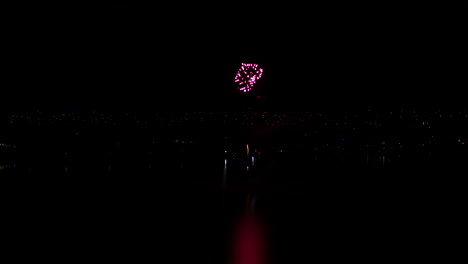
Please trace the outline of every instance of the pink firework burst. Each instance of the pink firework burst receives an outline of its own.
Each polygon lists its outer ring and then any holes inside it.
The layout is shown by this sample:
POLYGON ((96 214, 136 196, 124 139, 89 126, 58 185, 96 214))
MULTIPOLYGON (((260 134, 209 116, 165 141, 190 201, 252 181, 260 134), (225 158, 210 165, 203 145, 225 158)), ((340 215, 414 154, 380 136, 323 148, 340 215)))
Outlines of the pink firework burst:
POLYGON ((250 63, 241 63, 241 67, 238 70, 236 75, 234 79, 235 83, 237 83, 238 87, 239 90, 245 92, 251 91, 253 87, 257 80, 261 78, 263 73, 263 69, 258 67, 258 64, 250 63))

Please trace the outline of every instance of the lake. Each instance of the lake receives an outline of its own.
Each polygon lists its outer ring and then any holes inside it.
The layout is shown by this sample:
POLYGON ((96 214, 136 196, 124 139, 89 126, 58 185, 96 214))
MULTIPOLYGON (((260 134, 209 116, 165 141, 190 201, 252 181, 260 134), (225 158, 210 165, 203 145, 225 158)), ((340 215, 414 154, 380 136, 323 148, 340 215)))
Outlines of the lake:
POLYGON ((252 216, 263 237, 252 241, 262 241, 265 263, 294 263, 317 260, 338 261, 348 259, 373 261, 375 255, 386 255, 390 259, 398 259, 406 253, 415 254, 412 243, 427 243, 432 240, 435 232, 430 215, 439 211, 443 196, 448 194, 438 176, 430 173, 441 171, 447 165, 453 164, 434 153, 388 153, 384 155, 343 151, 315 150, 284 144, 204 144, 169 142, 152 144, 144 148, 128 145, 108 148, 76 147, 74 151, 60 152, 55 148, 30 150, 0 165, 0 175, 4 181, 3 188, 11 222, 15 249, 29 250, 39 258, 62 260, 78 259, 85 260, 128 260, 147 259, 158 261, 164 258, 174 263, 185 261, 202 261, 206 263, 238 263, 235 257, 236 231, 246 216, 252 216))
POLYGON ((442 257, 446 260, 448 254, 440 248, 447 244, 454 250, 459 223, 463 223, 465 165, 468 158, 464 134, 465 113, 447 121, 424 117, 427 121, 389 113, 382 120, 349 115, 325 117, 322 113, 254 113, 250 116, 244 113, 167 113, 155 118, 144 119, 125 114, 118 118, 96 114, 85 117, 73 114, 11 116, 2 126, 0 133, 0 173, 5 233, 9 247, 18 259, 29 258, 61 262, 72 260, 135 261, 145 260, 174 263, 191 262, 245 264, 262 262, 266 264, 283 263, 354 261, 373 263, 377 261, 442 257))

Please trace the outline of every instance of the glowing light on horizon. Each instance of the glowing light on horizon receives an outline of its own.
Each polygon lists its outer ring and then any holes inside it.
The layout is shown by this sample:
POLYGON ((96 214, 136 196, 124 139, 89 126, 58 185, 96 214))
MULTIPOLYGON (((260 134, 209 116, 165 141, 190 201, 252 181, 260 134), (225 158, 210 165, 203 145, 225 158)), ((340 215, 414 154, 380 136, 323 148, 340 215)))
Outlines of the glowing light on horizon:
POLYGON ((246 92, 251 91, 253 87, 257 80, 261 78, 263 73, 263 69, 258 67, 258 64, 250 63, 241 63, 241 67, 238 70, 234 79, 234 82, 236 82, 240 91, 246 92))

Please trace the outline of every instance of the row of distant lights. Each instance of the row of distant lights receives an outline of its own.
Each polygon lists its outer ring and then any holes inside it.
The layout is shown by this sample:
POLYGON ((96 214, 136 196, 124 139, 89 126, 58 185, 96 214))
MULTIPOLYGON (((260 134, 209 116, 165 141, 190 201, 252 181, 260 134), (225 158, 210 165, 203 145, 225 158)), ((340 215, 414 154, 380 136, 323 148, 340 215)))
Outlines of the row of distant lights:
POLYGON ((16 166, 16 164, 8 164, 4 165, 0 165, 0 171, 2 171, 8 169, 15 168, 16 166))

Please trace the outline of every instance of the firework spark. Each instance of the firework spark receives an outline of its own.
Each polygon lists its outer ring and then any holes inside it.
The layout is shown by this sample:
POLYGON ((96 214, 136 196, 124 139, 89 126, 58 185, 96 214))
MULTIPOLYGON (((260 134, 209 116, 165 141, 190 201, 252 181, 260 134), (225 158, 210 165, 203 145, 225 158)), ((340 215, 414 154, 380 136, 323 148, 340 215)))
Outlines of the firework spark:
POLYGON ((241 67, 238 70, 234 79, 234 80, 237 85, 239 90, 245 92, 251 91, 253 87, 257 80, 261 78, 263 73, 263 69, 258 67, 258 64, 250 63, 241 63, 241 67))

